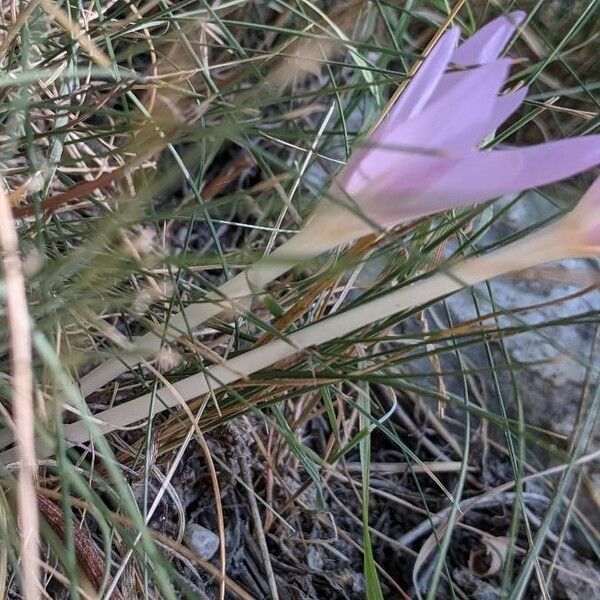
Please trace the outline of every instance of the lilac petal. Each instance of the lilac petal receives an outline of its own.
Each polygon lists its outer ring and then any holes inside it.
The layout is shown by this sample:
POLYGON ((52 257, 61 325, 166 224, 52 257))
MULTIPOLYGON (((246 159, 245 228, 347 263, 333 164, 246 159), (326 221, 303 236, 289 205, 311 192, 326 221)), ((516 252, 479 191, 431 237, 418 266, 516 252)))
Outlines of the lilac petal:
POLYGON ((492 117, 491 118, 487 125, 488 133, 494 131, 512 115, 519 107, 523 102, 528 92, 528 87, 524 87, 514 92, 502 95, 497 98, 492 117))
POLYGON ((481 64, 493 61, 497 58, 513 35, 518 26, 522 23, 527 15, 521 11, 516 11, 495 19, 480 29, 472 36, 458 46, 452 58, 452 62, 465 66, 481 64))
POLYGON ((423 194, 404 203, 404 219, 409 213, 412 218, 461 206, 469 205, 565 179, 594 166, 600 164, 600 135, 590 135, 510 150, 478 152, 457 161, 451 169, 431 183, 423 194))
MULTIPOLYGON (((444 97, 467 76, 471 69, 464 70, 459 70, 445 73, 436 87, 434 94, 430 98, 428 104, 429 105, 439 99, 444 97)), ((483 63, 487 65, 491 63, 483 63)), ((495 62, 494 60, 489 62, 495 62)))
MULTIPOLYGON (((523 102, 528 92, 528 87, 522 87, 518 91, 501 95, 497 97, 491 118, 484 128, 486 134, 493 132, 516 111, 523 102)), ((442 97, 449 96, 452 90, 459 85, 470 71, 466 71, 461 73, 453 73, 445 75, 436 90, 436 95, 432 102, 437 99, 438 89, 442 97), (452 77, 452 80, 446 80, 447 77, 452 77)), ((472 101, 471 96, 468 100, 472 101)))
POLYGON ((434 102, 419 114, 408 121, 398 124, 378 140, 381 148, 373 147, 361 162, 358 171, 365 171, 365 176, 378 180, 381 174, 389 172, 389 166, 393 163, 401 165, 420 158, 424 154, 446 154, 459 155, 475 146, 489 132, 488 127, 499 99, 497 95, 508 73, 509 65, 508 61, 497 61, 488 65, 470 70, 460 82, 445 97, 434 102))
POLYGON ((349 180, 365 158, 371 155, 378 142, 388 136, 389 132, 400 123, 404 122, 419 111, 426 104, 427 100, 433 93, 438 82, 442 76, 454 51, 460 32, 459 28, 452 28, 443 35, 428 56, 421 65, 416 74, 391 109, 385 119, 366 140, 364 146, 355 149, 345 168, 337 176, 338 183, 345 189, 349 189, 349 180))
POLYGON ((450 93, 452 89, 459 85, 470 72, 470 70, 458 71, 448 72, 444 74, 437 85, 434 93, 429 99, 428 105, 429 105, 450 93))
POLYGON ((452 56, 455 51, 455 47, 460 35, 460 30, 456 27, 450 29, 443 35, 423 62, 412 79, 390 111, 386 119, 377 130, 377 134, 390 126, 396 125, 398 121, 405 121, 419 112, 427 102, 433 93, 440 79, 444 73, 452 56))
POLYGON ((468 71, 444 97, 437 99, 426 107, 419 115, 395 128, 383 141, 390 143, 405 143, 409 145, 419 145, 427 149, 440 150, 449 150, 456 154, 473 147, 494 129, 488 129, 490 121, 495 122, 495 112, 499 119, 508 109, 512 99, 499 103, 503 97, 498 97, 498 93, 506 79, 510 66, 510 61, 500 60, 468 71))
MULTIPOLYGON (((404 160, 404 171, 411 171, 419 165, 418 149, 435 150, 449 149, 456 155, 476 145, 516 110, 521 100, 519 95, 495 98, 507 74, 507 61, 497 61, 487 66, 489 70, 482 68, 455 73, 444 74, 460 31, 455 27, 444 34, 426 59, 409 85, 391 110, 387 118, 367 140, 365 146, 356 150, 345 169, 338 176, 338 183, 351 197, 355 197, 362 186, 368 185, 388 170, 390 161, 397 160, 397 153, 413 148, 414 156, 404 160), (444 88, 444 94, 438 94, 440 86, 444 88)), ((500 39, 507 40, 514 28, 513 23, 525 17, 520 12, 494 21, 482 29, 494 38, 497 48, 500 39)), ((465 51, 489 52, 495 44, 476 35, 463 44, 465 51)))
POLYGON ((435 102, 418 115, 406 122, 397 125, 378 140, 380 147, 374 146, 357 159, 350 161, 338 179, 339 186, 365 210, 372 210, 370 206, 361 206, 366 202, 373 203, 369 199, 393 186, 397 194, 396 181, 402 181, 406 191, 410 190, 411 194, 419 193, 426 181, 423 171, 427 171, 433 163, 431 159, 450 156, 454 158, 474 149, 479 142, 490 132, 490 122, 494 120, 494 110, 499 99, 497 94, 508 73, 509 61, 497 61, 490 64, 470 70, 461 81, 446 97, 435 102), (367 188, 372 193, 364 193, 367 188), (418 183, 414 183, 418 174, 418 183))

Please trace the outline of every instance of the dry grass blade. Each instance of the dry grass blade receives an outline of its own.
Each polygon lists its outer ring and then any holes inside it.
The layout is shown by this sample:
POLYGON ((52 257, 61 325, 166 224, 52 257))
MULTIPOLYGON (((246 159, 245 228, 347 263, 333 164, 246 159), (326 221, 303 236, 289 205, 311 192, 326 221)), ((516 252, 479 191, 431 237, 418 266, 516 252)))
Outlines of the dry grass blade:
POLYGON ((93 41, 85 31, 78 23, 74 22, 64 10, 49 0, 38 0, 38 2, 43 8, 75 41, 81 44, 89 54, 93 61, 100 66, 105 67, 112 67, 112 62, 93 41))
POLYGON ((25 7, 20 10, 15 21, 11 25, 7 32, 6 36, 0 47, 0 62, 4 59, 24 23, 25 23, 39 3, 39 0, 31 0, 25 7))
POLYGON ((39 584, 39 527, 35 488, 37 465, 35 447, 32 359, 30 320, 25 289, 25 282, 19 252, 19 244, 8 197, 0 181, 0 243, 3 253, 3 263, 5 280, 6 298, 12 365, 13 408, 17 454, 20 465, 17 500, 21 533, 21 572, 24 600, 34 600, 40 597, 39 584))

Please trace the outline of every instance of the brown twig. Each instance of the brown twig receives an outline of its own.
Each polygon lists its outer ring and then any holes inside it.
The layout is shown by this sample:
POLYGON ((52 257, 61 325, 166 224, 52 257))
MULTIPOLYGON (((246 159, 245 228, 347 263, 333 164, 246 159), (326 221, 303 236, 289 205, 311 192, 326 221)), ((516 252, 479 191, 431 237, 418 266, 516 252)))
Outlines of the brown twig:
MULTIPOLYGON (((198 554, 174 541, 166 535, 152 529, 148 529, 149 534, 160 544, 181 555, 195 563, 207 573, 220 580, 223 578, 219 568, 216 567, 209 562, 201 558, 198 554)), ((225 584, 230 593, 243 600, 253 600, 251 596, 240 586, 228 577, 224 577, 225 584)), ((137 525, 130 519, 120 514, 108 511, 111 520, 119 523, 133 531, 137 531, 137 525)), ((70 497, 70 501, 72 505, 87 510, 93 510, 93 507, 86 502, 77 498, 70 497)), ((53 490, 39 488, 39 493, 49 498, 57 500, 61 497, 59 493, 53 490)))
MULTIPOLYGON (((75 550, 78 563, 87 578, 97 592, 102 586, 105 571, 104 562, 94 542, 89 534, 82 528, 74 526, 73 530, 75 550)), ((60 507, 53 501, 44 495, 38 494, 37 499, 38 506, 45 519, 60 539, 64 541, 66 534, 66 521, 64 513, 60 507)), ((116 600, 122 600, 122 595, 117 589, 113 593, 112 598, 116 600)))
MULTIPOLYGON (((122 166, 112 171, 104 173, 94 180, 84 182, 73 187, 63 192, 54 195, 44 200, 40 204, 40 208, 47 216, 68 202, 72 200, 78 199, 97 190, 108 186, 124 177, 130 166, 122 166)), ((19 207, 14 209, 14 217, 21 218, 32 216, 35 211, 35 207, 31 205, 19 207)))

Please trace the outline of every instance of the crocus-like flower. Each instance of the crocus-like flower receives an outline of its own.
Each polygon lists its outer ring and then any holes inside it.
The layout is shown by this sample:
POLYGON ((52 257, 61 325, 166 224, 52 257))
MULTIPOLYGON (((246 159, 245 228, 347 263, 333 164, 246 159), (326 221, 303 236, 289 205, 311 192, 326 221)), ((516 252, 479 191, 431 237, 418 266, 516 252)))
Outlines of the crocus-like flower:
POLYGON ((484 151, 477 150, 478 145, 518 109, 528 92, 526 87, 500 95, 512 61, 498 57, 518 25, 525 17, 524 13, 516 12, 494 20, 456 48, 460 30, 453 28, 443 35, 383 122, 354 154, 335 180, 331 190, 332 199, 321 202, 308 225, 338 236, 340 240, 352 239, 371 231, 373 222, 384 229, 403 221, 453 208, 477 203, 563 179, 600 163, 600 136, 586 136, 519 148, 484 151), (347 207, 345 219, 340 217, 340 204, 347 207))
MULTIPOLYGON (((173 317, 165 327, 164 337, 173 338, 216 315, 225 307, 239 311, 247 307, 252 294, 300 262, 314 257, 331 248, 370 233, 374 226, 384 229, 404 221, 458 207, 477 203, 563 179, 600 163, 600 136, 586 136, 519 148, 481 151, 478 146, 517 110, 527 94, 527 87, 501 94, 512 61, 499 57, 525 15, 517 11, 493 21, 459 45, 460 30, 452 28, 442 36, 384 120, 353 154, 348 163, 334 179, 328 193, 298 233, 267 257, 259 261, 221 287, 218 293, 209 295, 205 303, 192 305, 173 317)), ((125 370, 122 360, 110 359, 80 379, 81 392, 86 395, 100 388, 125 370)), ((156 356, 162 336, 151 332, 133 340, 134 352, 129 358, 156 356)))

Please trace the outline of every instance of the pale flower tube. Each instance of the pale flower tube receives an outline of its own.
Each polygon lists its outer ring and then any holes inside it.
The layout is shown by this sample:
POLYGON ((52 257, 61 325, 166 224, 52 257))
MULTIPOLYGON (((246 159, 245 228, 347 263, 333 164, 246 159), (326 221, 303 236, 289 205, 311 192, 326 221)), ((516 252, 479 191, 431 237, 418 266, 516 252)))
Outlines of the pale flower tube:
MULTIPOLYGON (((600 178, 598 178, 573 211, 543 229, 494 251, 462 260, 445 269, 412 284, 399 288, 361 305, 322 319, 311 325, 251 350, 157 391, 154 401, 150 393, 93 415, 94 426, 104 433, 108 433, 131 425, 165 410, 226 386, 310 348, 329 342, 375 322, 443 297, 465 287, 502 275, 536 266, 547 262, 571 258, 600 257, 600 178)), ((63 426, 67 444, 74 445, 90 441, 89 424, 83 421, 63 426)), ((17 459, 14 448, 0 453, 0 464, 8 464, 17 459)), ((37 450, 38 459, 50 456, 54 449, 40 445, 37 450)), ((0 447, 5 447, 10 439, 1 439, 0 447)))
POLYGON ((512 61, 498 57, 524 17, 524 13, 515 12, 492 21, 459 45, 460 29, 452 28, 442 36, 384 120, 353 154, 348 163, 334 179, 328 193, 298 233, 277 249, 207 296, 205 302, 191 305, 172 317, 162 331, 150 332, 132 340, 133 352, 118 359, 112 357, 80 379, 80 390, 85 397, 128 370, 122 361, 155 358, 163 338, 171 340, 186 333, 227 308, 239 313, 248 309, 254 293, 295 266, 341 244, 352 241, 378 228, 385 229, 402 222, 458 207, 471 205, 564 179, 600 163, 600 136, 585 136, 520 148, 484 151, 477 150, 480 143, 518 109, 527 94, 527 88, 500 95, 512 61))

